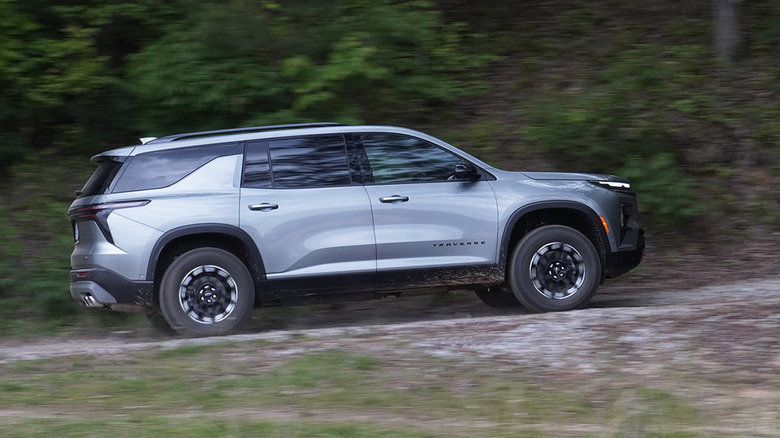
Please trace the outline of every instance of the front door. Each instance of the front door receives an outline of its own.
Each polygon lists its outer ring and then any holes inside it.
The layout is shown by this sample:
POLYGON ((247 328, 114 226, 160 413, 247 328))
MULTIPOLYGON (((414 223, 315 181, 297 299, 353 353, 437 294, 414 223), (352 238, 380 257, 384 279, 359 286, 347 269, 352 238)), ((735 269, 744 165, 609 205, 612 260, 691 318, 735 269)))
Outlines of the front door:
POLYGON ((484 177, 476 181, 459 181, 454 178, 455 165, 464 163, 463 159, 438 146, 420 139, 403 135, 383 133, 356 135, 358 147, 364 149, 370 169, 366 178, 366 190, 372 209, 377 252, 377 282, 381 285, 396 283, 409 283, 422 286, 478 283, 492 271, 496 263, 498 227, 497 204, 493 190, 484 177))

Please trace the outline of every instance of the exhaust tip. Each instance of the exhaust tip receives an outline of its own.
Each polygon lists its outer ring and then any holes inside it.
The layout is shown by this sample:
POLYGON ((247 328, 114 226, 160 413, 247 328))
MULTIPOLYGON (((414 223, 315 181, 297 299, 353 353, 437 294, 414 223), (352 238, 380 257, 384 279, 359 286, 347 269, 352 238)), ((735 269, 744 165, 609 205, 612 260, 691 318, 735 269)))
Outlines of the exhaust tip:
POLYGON ((82 304, 86 307, 102 307, 102 304, 98 303, 96 299, 90 294, 85 294, 83 295, 82 296, 82 304))

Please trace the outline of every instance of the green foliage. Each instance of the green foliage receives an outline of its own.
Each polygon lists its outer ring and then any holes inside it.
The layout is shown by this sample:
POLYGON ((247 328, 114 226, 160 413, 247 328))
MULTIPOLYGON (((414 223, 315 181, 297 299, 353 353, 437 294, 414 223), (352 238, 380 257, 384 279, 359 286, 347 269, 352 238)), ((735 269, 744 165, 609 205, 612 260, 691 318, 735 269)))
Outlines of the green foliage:
POLYGON ((72 196, 74 188, 62 182, 72 174, 87 179, 89 168, 78 170, 61 158, 61 152, 50 150, 35 154, 27 160, 12 167, 13 184, 2 184, 3 192, 8 195, 0 212, 0 233, 3 237, 0 250, 0 330, 4 335, 24 333, 29 328, 22 324, 20 316, 55 328, 74 323, 79 307, 69 295, 68 273, 70 269, 68 256, 72 250, 73 241, 70 225, 65 215, 72 196))
POLYGON ((763 107, 735 101, 739 83, 726 83, 712 60, 702 56, 706 49, 698 45, 688 43, 668 46, 645 44, 614 48, 614 53, 606 57, 609 62, 597 69, 590 64, 579 67, 589 73, 574 87, 563 90, 547 87, 531 99, 524 101, 522 107, 530 122, 522 131, 523 137, 548 153, 550 157, 563 165, 582 170, 621 174, 632 179, 640 196, 642 211, 650 214, 655 225, 668 229, 700 217, 707 211, 708 203, 702 202, 695 192, 697 181, 708 177, 707 172, 726 163, 731 166, 740 153, 737 142, 777 151, 780 142, 775 134, 777 101, 763 107), (727 134, 731 126, 743 126, 747 113, 754 128, 748 138, 715 136, 718 131, 727 134))
MULTIPOLYGON (((490 118, 470 124, 458 129, 448 129, 446 133, 442 137, 446 136, 447 141, 467 151, 478 158, 489 163, 499 159, 497 155, 502 141, 504 141, 501 134, 512 136, 511 132, 506 133, 506 127, 502 124, 500 120, 490 118)), ((496 166, 500 168, 500 162, 496 166)))
POLYGON ((642 211, 653 214, 659 225, 672 225, 681 223, 704 212, 702 204, 696 202, 692 190, 693 181, 686 176, 665 120, 664 104, 673 109, 693 112, 694 102, 684 99, 670 101, 659 91, 668 89, 669 83, 675 80, 674 72, 655 61, 652 47, 636 47, 618 53, 608 67, 595 76, 596 81, 582 89, 566 92, 549 92, 540 104, 528 109, 532 123, 522 131, 525 138, 539 145, 558 161, 569 166, 576 166, 577 170, 616 173, 631 178, 640 194, 642 211))
MULTIPOLYGON (((0 242, 0 297, 3 297, 3 291, 13 286, 16 276, 14 264, 14 260, 18 260, 21 253, 21 246, 19 242, 11 239, 10 237, 16 234, 16 229, 5 220, 0 220, 0 235, 5 237, 0 242)), ((0 218, 5 218, 9 216, 6 207, 0 206, 0 218)))
POLYGON ((617 173, 627 177, 636 183, 634 189, 641 194, 640 203, 640 210, 646 213, 652 213, 658 225, 670 227, 680 224, 684 221, 707 212, 708 205, 697 200, 692 190, 694 183, 693 179, 685 175, 671 153, 659 153, 646 158, 636 155, 627 157, 623 166, 617 173))
POLYGON ((150 33, 145 29, 165 17, 169 2, 162 5, 150 0, 141 0, 136 2, 89 0, 60 5, 46 1, 0 0, 3 19, 0 23, 0 137, 0 172, 20 160, 31 150, 39 149, 64 138, 71 139, 76 150, 90 150, 99 139, 111 138, 112 132, 123 132, 128 129, 123 120, 131 106, 121 100, 128 96, 121 96, 122 70, 115 68, 122 64, 125 56, 150 33))
POLYGON ((324 119, 357 122, 373 117, 381 120, 426 117, 438 103, 450 101, 476 89, 464 75, 493 58, 488 55, 469 53, 464 28, 456 24, 445 24, 429 2, 405 2, 346 0, 327 2, 261 2, 201 3, 196 12, 169 27, 166 35, 133 56, 130 68, 131 86, 149 106, 149 128, 166 131, 197 128, 324 119))

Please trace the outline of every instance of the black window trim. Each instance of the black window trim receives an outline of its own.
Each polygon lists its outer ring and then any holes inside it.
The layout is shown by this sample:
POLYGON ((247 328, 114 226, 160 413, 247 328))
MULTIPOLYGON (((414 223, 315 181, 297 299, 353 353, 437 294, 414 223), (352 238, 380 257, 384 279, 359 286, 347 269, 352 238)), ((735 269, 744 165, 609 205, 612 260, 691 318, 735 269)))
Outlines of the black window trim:
POLYGON ((270 149, 268 144, 270 139, 263 138, 263 139, 248 140, 244 142, 244 154, 242 158, 241 176, 240 183, 240 188, 269 190, 274 189, 274 177, 270 154, 270 149), (246 174, 247 158, 249 153, 249 149, 252 143, 264 143, 268 167, 270 187, 267 188, 247 186, 245 180, 246 174))

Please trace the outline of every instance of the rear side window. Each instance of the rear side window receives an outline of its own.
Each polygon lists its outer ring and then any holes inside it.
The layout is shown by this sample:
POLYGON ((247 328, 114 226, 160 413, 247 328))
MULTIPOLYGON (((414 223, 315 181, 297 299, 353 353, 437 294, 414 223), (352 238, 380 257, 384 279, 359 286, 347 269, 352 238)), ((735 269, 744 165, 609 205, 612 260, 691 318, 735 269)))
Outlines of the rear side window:
POLYGON ((76 193, 78 198, 86 196, 93 196, 105 193, 107 189, 112 182, 122 164, 122 162, 115 159, 106 159, 99 162, 98 168, 93 173, 82 189, 76 193))
POLYGON ((170 186, 217 157, 240 154, 242 151, 239 143, 225 143, 222 144, 175 149, 144 153, 136 155, 127 163, 116 184, 111 190, 113 193, 154 189, 170 186))
POLYGON ((288 138, 268 141, 268 145, 273 177, 273 187, 280 188, 323 187, 345 185, 351 185, 350 169, 348 164, 345 140, 343 135, 324 135, 304 137, 288 138))

